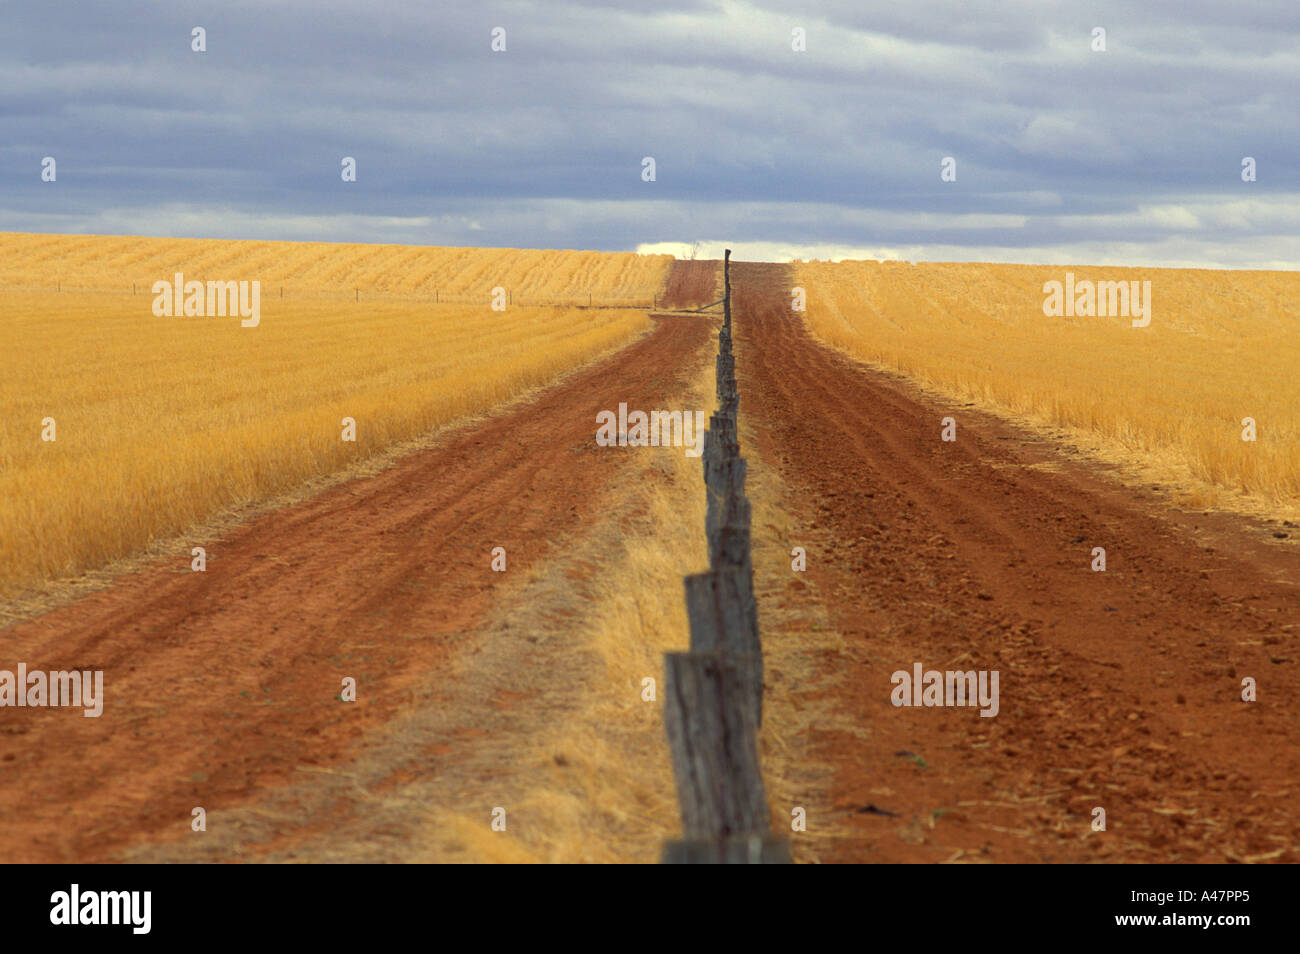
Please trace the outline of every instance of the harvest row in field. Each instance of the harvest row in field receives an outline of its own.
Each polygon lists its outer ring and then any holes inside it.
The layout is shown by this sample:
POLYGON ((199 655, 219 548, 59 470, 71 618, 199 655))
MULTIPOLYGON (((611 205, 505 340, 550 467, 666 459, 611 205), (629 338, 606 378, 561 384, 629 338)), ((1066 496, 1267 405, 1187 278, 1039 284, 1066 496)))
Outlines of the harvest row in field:
POLYGON ((618 253, 412 246, 51 235, 0 233, 0 287, 130 290, 133 284, 144 295, 157 280, 170 280, 178 271, 200 280, 259 280, 267 298, 287 289, 287 297, 361 295, 408 296, 464 303, 486 301, 493 287, 506 288, 513 303, 586 302, 589 294, 602 301, 650 302, 659 291, 671 256, 618 253))

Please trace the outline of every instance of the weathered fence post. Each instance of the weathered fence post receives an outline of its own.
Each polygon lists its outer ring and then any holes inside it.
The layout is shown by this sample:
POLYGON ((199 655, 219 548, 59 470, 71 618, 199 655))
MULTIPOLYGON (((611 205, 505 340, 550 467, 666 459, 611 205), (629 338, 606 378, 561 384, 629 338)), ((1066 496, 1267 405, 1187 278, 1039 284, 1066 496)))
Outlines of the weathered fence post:
POLYGON ((788 839, 779 836, 756 834, 734 835, 722 839, 673 841, 666 844, 661 861, 666 864, 792 864, 788 839))
POLYGON ((731 293, 729 273, 729 260, 731 249, 724 249, 724 327, 727 331, 729 336, 731 325, 731 293))
POLYGON ((666 653, 664 719, 677 780, 684 835, 687 840, 723 838, 734 834, 765 833, 769 831, 768 805, 758 763, 757 728, 747 702, 747 689, 752 683, 752 673, 747 659, 723 652, 666 653))
POLYGON ((751 574, 746 567, 724 566, 718 569, 685 577, 686 600, 692 652, 722 651, 742 666, 741 702, 746 708, 755 728, 762 725, 763 666, 751 574))

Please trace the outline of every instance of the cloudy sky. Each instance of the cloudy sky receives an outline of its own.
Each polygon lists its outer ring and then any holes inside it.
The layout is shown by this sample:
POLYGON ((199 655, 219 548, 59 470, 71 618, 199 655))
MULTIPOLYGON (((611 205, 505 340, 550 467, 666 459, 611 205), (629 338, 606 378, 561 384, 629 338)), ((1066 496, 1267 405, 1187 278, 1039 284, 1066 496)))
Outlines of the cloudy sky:
POLYGON ((6 2, 0 8, 0 231, 20 231, 563 248, 698 250, 711 258, 726 241, 744 258, 853 257, 1053 263, 1299 268, 1300 257, 1300 5, 1295 0, 1078 2, 1043 0, 908 0, 545 2, 279 0, 6 2), (340 161, 356 158, 357 182, 342 182, 340 161), (56 159, 57 181, 41 182, 42 159, 56 159), (943 157, 956 160, 956 182, 940 181, 943 157), (1255 159, 1257 182, 1242 182, 1242 157, 1255 159), (206 30, 206 52, 191 51, 193 27, 206 30), (505 29, 505 52, 491 50, 495 27, 505 29), (644 156, 655 159, 655 181, 642 180, 644 156), (805 31, 806 51, 792 50, 795 28, 805 31), (1096 27, 1105 29, 1105 52, 1093 51, 1096 27))

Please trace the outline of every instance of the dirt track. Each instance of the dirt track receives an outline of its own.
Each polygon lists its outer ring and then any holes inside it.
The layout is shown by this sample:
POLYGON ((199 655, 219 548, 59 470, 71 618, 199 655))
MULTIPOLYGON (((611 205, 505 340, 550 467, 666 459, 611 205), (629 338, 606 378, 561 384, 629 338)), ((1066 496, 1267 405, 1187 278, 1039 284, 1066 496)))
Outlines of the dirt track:
POLYGON ((684 260, 674 262, 670 281, 664 292, 659 298, 659 306, 667 308, 694 308, 714 302, 720 295, 719 283, 721 279, 720 261, 714 260, 684 260))
MULTIPOLYGON (((1053 443, 965 406, 929 399, 902 380, 853 364, 811 339, 790 307, 790 275, 783 266, 733 265, 734 316, 741 412, 758 434, 758 446, 743 451, 779 471, 802 536, 788 544, 808 548, 808 578, 849 643, 848 657, 824 660, 835 709, 865 737, 830 728, 818 735, 817 754, 836 767, 832 817, 808 820, 834 832, 823 861, 1300 861, 1300 744, 1294 733, 1300 711, 1300 553, 1233 519, 1176 512, 1155 493, 1127 489, 1053 443), (1001 712, 985 719, 973 708, 894 708, 890 675, 917 662, 926 669, 999 670, 1001 712), (941 418, 957 419, 957 442, 940 441, 941 418), (1241 702, 1242 678, 1258 680, 1258 702, 1241 702), (1107 812, 1107 832, 1090 831, 1094 806, 1107 812), (1089 569, 1096 545, 1106 549, 1106 572, 1089 569)), ((807 598, 803 580, 791 572, 786 602, 807 598)))
MULTIPOLYGON (((511 576, 546 558, 550 544, 585 525, 591 500, 630 463, 627 455, 600 453, 593 443, 595 412, 626 400, 636 407, 657 407, 698 374, 711 325, 705 318, 659 321, 651 334, 542 393, 537 400, 451 434, 437 447, 411 455, 377 476, 345 484, 302 504, 257 519, 210 548, 207 573, 190 572, 188 560, 145 568, 102 592, 4 632, 5 659, 36 669, 103 669, 107 702, 101 719, 83 718, 79 710, 6 709, 0 741, 0 861, 105 861, 140 843, 188 834, 191 807, 246 803, 292 777, 296 768, 335 764, 349 758, 364 733, 384 723, 412 699, 411 686, 447 662, 462 635, 483 616, 506 575, 490 572, 491 548, 505 547, 511 576), (357 702, 346 705, 337 698, 344 675, 357 678, 357 702)), ((702 304, 678 287, 683 274, 673 273, 667 297, 685 304, 702 304)))

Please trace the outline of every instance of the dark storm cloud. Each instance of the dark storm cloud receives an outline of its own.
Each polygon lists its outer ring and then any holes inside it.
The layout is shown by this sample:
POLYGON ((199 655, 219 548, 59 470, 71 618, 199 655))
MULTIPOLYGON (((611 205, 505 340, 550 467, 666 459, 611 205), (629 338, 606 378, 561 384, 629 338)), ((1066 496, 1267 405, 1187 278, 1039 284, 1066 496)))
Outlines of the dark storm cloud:
POLYGON ((1228 5, 1205 2, 1077 3, 1010 0, 965 3, 749 2, 354 3, 292 2, 40 4, 7 7, 0 42, 0 229, 493 245, 633 248, 640 243, 728 239, 761 248, 864 250, 915 258, 1081 259, 1294 267, 1300 256, 1293 202, 1300 189, 1295 93, 1300 87, 1300 15, 1292 2, 1228 5), (40 159, 57 158, 58 183, 39 182, 40 159), (1259 182, 1240 181, 1241 157, 1258 159, 1259 182), (340 181, 341 157, 357 157, 358 182, 340 181), (943 156, 957 158, 957 183, 938 179, 943 156), (490 30, 506 28, 508 52, 490 52, 490 30), (207 53, 190 52, 193 26, 207 29, 207 53), (1089 50, 1093 27, 1107 29, 1107 52, 1089 50), (640 160, 656 158, 657 182, 642 182, 640 160), (790 50, 794 27, 807 30, 807 53, 790 50))

